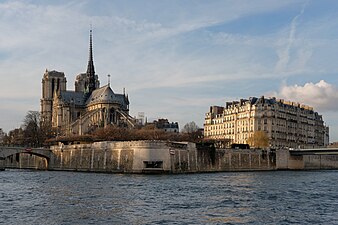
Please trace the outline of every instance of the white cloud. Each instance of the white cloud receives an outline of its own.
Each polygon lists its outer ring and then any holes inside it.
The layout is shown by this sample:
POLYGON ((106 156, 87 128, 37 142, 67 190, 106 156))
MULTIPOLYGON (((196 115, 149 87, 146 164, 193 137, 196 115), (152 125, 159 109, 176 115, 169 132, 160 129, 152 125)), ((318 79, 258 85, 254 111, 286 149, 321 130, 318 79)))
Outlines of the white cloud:
POLYGON ((337 87, 322 80, 317 83, 312 83, 312 82, 304 84, 304 86, 295 85, 291 86, 283 85, 278 93, 276 93, 277 97, 280 98, 306 104, 314 107, 316 111, 325 111, 338 110, 338 105, 336 104, 338 101, 338 87, 337 87))

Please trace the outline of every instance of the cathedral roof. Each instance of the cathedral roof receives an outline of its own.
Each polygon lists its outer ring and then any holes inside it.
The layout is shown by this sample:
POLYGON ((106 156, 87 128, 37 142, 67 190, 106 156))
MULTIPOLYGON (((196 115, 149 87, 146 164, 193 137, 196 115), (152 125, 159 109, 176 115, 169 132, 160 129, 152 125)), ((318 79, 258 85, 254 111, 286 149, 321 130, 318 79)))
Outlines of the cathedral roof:
POLYGON ((128 97, 127 97, 123 94, 115 94, 116 99, 122 104, 124 104, 128 105, 129 104, 129 100, 128 97))
POLYGON ((86 103, 86 104, 101 103, 110 103, 119 102, 118 99, 112 90, 109 86, 110 85, 106 85, 93 91, 91 95, 88 99, 86 103))
POLYGON ((85 100, 83 92, 66 91, 62 91, 60 94, 60 96, 63 102, 68 103, 68 104, 73 103, 78 106, 83 106, 85 104, 85 100))

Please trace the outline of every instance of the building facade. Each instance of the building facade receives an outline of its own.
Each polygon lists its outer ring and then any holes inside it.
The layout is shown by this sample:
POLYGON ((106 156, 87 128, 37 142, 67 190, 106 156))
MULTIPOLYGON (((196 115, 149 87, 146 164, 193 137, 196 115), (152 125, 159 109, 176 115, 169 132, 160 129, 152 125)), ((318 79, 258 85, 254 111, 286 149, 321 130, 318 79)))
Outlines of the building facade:
POLYGON ((164 131, 170 133, 179 133, 179 127, 178 122, 169 122, 168 119, 158 119, 153 122, 156 128, 164 131))
POLYGON ((90 29, 89 60, 88 58, 87 72, 79 74, 76 78, 75 85, 75 91, 67 90, 67 82, 64 72, 52 71, 46 70, 43 76, 42 83, 41 114, 41 119, 42 123, 55 129, 61 135, 77 134, 81 135, 89 132, 98 127, 104 127, 111 124, 122 126, 134 126, 134 120, 129 114, 129 98, 125 93, 121 94, 114 93, 109 83, 101 88, 98 77, 95 73, 93 57, 92 32, 90 29))
POLYGON ((285 101, 281 99, 271 98, 266 98, 263 96, 259 98, 253 97, 246 99, 242 99, 239 101, 227 102, 225 107, 215 106, 210 106, 210 111, 206 113, 204 127, 204 137, 208 139, 224 141, 229 145, 234 143, 239 144, 247 144, 249 138, 253 136, 255 132, 262 131, 266 134, 269 140, 269 146, 272 148, 309 148, 325 146, 328 142, 328 127, 325 126, 322 116, 315 112, 312 107, 293 102, 285 101))

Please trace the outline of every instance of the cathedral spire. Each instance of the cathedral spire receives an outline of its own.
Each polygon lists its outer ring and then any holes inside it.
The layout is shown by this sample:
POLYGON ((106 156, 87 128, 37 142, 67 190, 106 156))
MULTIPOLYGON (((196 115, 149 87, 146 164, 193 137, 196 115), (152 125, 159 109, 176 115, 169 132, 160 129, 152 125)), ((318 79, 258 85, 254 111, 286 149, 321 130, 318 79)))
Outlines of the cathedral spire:
POLYGON ((87 89, 89 94, 91 94, 94 89, 95 91, 96 86, 95 77, 95 72, 93 58, 93 52, 92 35, 92 29, 90 29, 90 35, 89 52, 89 56, 87 70, 86 74, 87 76, 87 82, 86 89, 87 89))
POLYGON ((89 63, 93 63, 93 58, 92 43, 92 28, 90 31, 90 36, 89 51, 89 63))

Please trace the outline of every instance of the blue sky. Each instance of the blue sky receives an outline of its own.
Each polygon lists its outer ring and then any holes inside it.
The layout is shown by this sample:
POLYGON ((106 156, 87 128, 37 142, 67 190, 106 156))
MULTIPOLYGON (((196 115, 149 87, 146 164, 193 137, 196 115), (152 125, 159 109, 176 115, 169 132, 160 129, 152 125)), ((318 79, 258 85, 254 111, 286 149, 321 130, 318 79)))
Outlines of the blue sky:
POLYGON ((0 74, 0 126, 7 131, 20 126, 27 110, 40 110, 41 80, 45 69, 62 71, 67 75, 68 89, 74 89, 74 80, 76 75, 86 70, 88 55, 88 39, 90 23, 93 25, 94 57, 96 71, 103 85, 107 83, 107 74, 111 74, 111 86, 115 92, 121 93, 125 87, 130 99, 131 116, 135 116, 142 111, 149 119, 167 118, 171 121, 178 121, 181 126, 190 121, 194 121, 202 128, 204 116, 210 105, 224 105, 225 102, 253 96, 273 96, 313 106, 320 113, 331 130, 331 141, 338 140, 338 31, 338 1, 332 0, 315 1, 291 0, 233 0, 209 1, 185 0, 93 1, 4 1, 0 1, 0 74))

